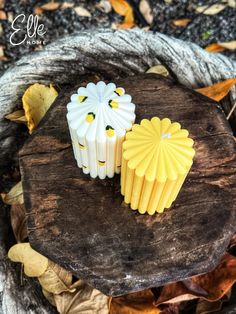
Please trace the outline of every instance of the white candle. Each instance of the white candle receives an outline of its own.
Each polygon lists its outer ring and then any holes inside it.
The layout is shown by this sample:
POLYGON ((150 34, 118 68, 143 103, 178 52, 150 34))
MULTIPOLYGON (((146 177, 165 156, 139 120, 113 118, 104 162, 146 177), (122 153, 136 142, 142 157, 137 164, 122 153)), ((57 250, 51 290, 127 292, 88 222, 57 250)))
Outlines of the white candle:
POLYGON ((98 176, 101 180, 107 176, 111 178, 116 173, 120 173, 121 165, 121 155, 122 145, 126 132, 131 129, 135 119, 135 113, 134 115, 135 106, 132 102, 131 96, 125 93, 125 89, 118 87, 113 83, 106 84, 101 81, 96 84, 92 83, 88 83, 86 87, 80 87, 76 93, 71 96, 71 101, 67 106, 67 119, 71 136, 74 154, 78 167, 82 168, 84 173, 94 178, 98 176))

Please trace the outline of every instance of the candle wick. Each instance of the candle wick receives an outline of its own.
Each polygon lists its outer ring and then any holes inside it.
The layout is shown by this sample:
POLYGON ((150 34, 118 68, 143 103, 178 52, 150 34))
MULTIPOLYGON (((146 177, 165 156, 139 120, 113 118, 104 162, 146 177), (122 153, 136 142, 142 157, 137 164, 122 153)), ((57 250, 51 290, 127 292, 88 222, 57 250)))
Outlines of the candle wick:
POLYGON ((170 133, 166 133, 162 135, 161 134, 160 138, 167 138, 165 137, 170 138, 171 138, 171 134, 170 133))

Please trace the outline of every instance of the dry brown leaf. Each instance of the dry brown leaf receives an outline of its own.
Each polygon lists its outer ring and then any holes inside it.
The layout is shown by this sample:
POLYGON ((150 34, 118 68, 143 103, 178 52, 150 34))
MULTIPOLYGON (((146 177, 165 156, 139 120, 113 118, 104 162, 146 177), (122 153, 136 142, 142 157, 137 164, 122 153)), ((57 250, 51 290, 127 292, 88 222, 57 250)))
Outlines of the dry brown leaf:
POLYGON ((27 120, 26 119, 24 110, 18 110, 5 116, 5 118, 9 120, 14 122, 19 123, 27 124, 27 120))
POLYGON ((161 65, 158 65, 154 66, 147 70, 146 73, 152 73, 161 75, 166 77, 167 75, 168 77, 169 73, 165 66, 161 65))
POLYGON ((54 295, 54 299, 57 307, 58 312, 61 314, 107 314, 109 313, 108 303, 109 297, 103 294, 99 291, 93 288, 82 281, 81 281, 80 285, 74 293, 63 292, 63 293, 58 295, 54 295))
POLYGON ((21 181, 14 185, 8 193, 1 193, 1 195, 3 202, 9 205, 18 204, 22 204, 24 203, 23 194, 22 182, 21 181))
POLYGON ((43 289, 42 288, 42 292, 44 296, 49 302, 50 303, 54 306, 56 307, 56 304, 54 299, 54 295, 53 293, 49 293, 49 292, 43 289))
POLYGON ((50 2, 45 4, 39 7, 44 10, 52 11, 56 10, 60 7, 61 3, 55 2, 54 1, 50 1, 50 2))
POLYGON ((142 291, 134 293, 129 294, 124 296, 112 298, 110 306, 110 314, 157 314, 162 312, 154 305, 155 298, 151 290, 147 289, 142 291))
POLYGON ((51 293, 55 294, 59 294, 65 291, 73 292, 76 290, 74 289, 70 289, 69 287, 72 283, 72 274, 63 268, 56 264, 51 261, 48 261, 48 266, 45 272, 40 276, 38 276, 38 279, 43 289, 51 293))
POLYGON ((161 292, 158 298, 155 303, 157 306, 163 303, 169 303, 177 301, 179 302, 181 297, 189 295, 189 297, 200 298, 213 302, 219 300, 228 293, 232 286, 236 281, 236 258, 226 252, 218 266, 212 271, 208 273, 201 275, 192 277, 191 279, 195 286, 200 286, 195 292, 192 288, 191 291, 183 282, 179 282, 168 284, 163 287, 161 292))
POLYGON ((229 301, 231 294, 231 290, 228 290, 230 291, 219 300, 212 302, 206 301, 208 300, 200 299, 198 302, 196 309, 196 314, 203 314, 214 313, 220 310, 221 310, 223 303, 229 301))
POLYGON ((123 0, 110 0, 110 2, 114 11, 120 15, 125 17, 123 23, 117 25, 117 28, 126 29, 130 28, 134 26, 134 17, 133 10, 129 3, 127 1, 123 0))
POLYGON ((61 6, 61 9, 65 9, 74 7, 74 3, 70 2, 63 2, 61 6))
POLYGON ((74 8, 75 11, 78 16, 85 17, 91 17, 91 13, 86 9, 84 7, 78 6, 74 8))
POLYGON ((24 205, 19 204, 15 204, 11 206, 11 213, 10 211, 11 217, 11 224, 13 231, 15 237, 18 244, 19 243, 23 242, 27 239, 28 235, 28 232, 26 224, 26 218, 24 205))
POLYGON ((234 40, 234 41, 218 43, 213 43, 209 45, 205 48, 206 51, 211 52, 220 52, 225 50, 226 49, 231 50, 235 50, 236 48, 236 40, 234 40))
POLYGON ((206 15, 213 15, 217 14, 226 8, 227 5, 225 4, 214 4, 210 6, 206 5, 202 6, 196 8, 196 10, 198 13, 202 13, 206 15))
POLYGON ((107 13, 111 12, 112 9, 111 4, 109 0, 100 0, 100 2, 94 6, 96 6, 96 8, 105 13, 107 13))
POLYGON ((31 85, 25 92, 22 98, 23 104, 23 106, 25 113, 30 134, 31 134, 34 129, 38 124, 41 120, 58 95, 57 91, 54 88, 50 83, 50 87, 49 87, 45 85, 36 83, 36 84, 31 85))
POLYGON ((198 89, 196 89, 196 91, 216 101, 220 101, 222 99, 228 94, 230 90, 236 83, 236 78, 231 78, 233 79, 228 79, 224 81, 220 82, 210 86, 198 89))
POLYGON ((5 0, 0 0, 0 9, 3 9, 5 5, 5 0))
POLYGON ((14 13, 12 12, 7 12, 7 18, 10 23, 12 23, 14 19, 14 13))
POLYGON ((29 243, 19 243, 11 247, 8 253, 8 258, 15 262, 19 262, 23 264, 25 274, 29 277, 38 277, 44 274, 48 267, 48 259, 33 249, 31 247, 29 243))
POLYGON ((211 52, 215 52, 215 53, 224 51, 226 49, 217 43, 213 43, 209 45, 205 48, 206 51, 211 52))
POLYGON ((183 19, 179 19, 172 21, 172 24, 177 27, 184 27, 188 25, 191 21, 191 19, 187 18, 181 18, 183 19))
POLYGON ((35 9, 34 7, 34 14, 37 15, 43 15, 41 14, 45 11, 40 7, 36 7, 35 9))
POLYGON ((150 8, 150 4, 148 0, 141 0, 139 5, 139 9, 148 24, 152 24, 154 18, 151 7, 150 8))
POLYGON ((7 16, 5 12, 6 11, 0 10, 0 20, 7 20, 7 16))

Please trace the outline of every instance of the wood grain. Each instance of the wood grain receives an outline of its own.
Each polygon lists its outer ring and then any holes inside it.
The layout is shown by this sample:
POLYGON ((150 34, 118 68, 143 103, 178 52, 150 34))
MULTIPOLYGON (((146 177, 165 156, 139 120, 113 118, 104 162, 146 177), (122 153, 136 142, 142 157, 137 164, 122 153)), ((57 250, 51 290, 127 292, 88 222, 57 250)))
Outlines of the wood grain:
POLYGON ((65 268, 71 270, 77 277, 82 278, 98 289, 107 294, 116 296, 150 287, 158 286, 211 270, 219 261, 235 229, 235 197, 236 193, 235 171, 236 167, 235 142, 230 129, 223 113, 217 104, 207 98, 172 81, 152 74, 126 78, 119 82, 133 98, 136 105, 137 123, 143 118, 155 116, 162 118, 166 117, 181 123, 182 127, 187 128, 195 142, 196 155, 192 169, 174 205, 163 214, 152 216, 138 214, 125 205, 120 194, 119 176, 106 180, 92 179, 86 175, 77 167, 74 159, 65 115, 70 96, 77 87, 63 91, 37 129, 26 143, 20 153, 20 163, 23 182, 25 204, 27 212, 30 243, 34 248, 65 268))

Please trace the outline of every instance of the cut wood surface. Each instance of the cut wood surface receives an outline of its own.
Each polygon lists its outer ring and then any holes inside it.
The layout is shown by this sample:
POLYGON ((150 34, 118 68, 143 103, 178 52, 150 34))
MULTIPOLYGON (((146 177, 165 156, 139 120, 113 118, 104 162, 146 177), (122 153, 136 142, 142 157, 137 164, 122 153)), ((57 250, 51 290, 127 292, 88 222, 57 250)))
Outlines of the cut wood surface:
POLYGON ((128 77, 115 83, 124 87, 131 96, 136 106, 137 122, 144 118, 158 117, 180 122, 183 128, 187 128, 195 142, 196 155, 192 169, 174 205, 163 214, 153 216, 141 215, 124 204, 120 191, 119 176, 106 180, 92 179, 78 168, 74 159, 66 118, 66 105, 77 87, 63 91, 36 130, 26 143, 20 153, 20 162, 24 193, 24 197, 28 220, 29 239, 32 246, 41 253, 72 272, 106 294, 113 295, 120 295, 150 287, 158 286, 194 275, 209 271, 218 263, 224 252, 235 229, 235 200, 236 194, 235 169, 236 165, 235 150, 235 142, 223 112, 215 102, 168 79, 152 74, 147 74, 134 77, 128 77))

